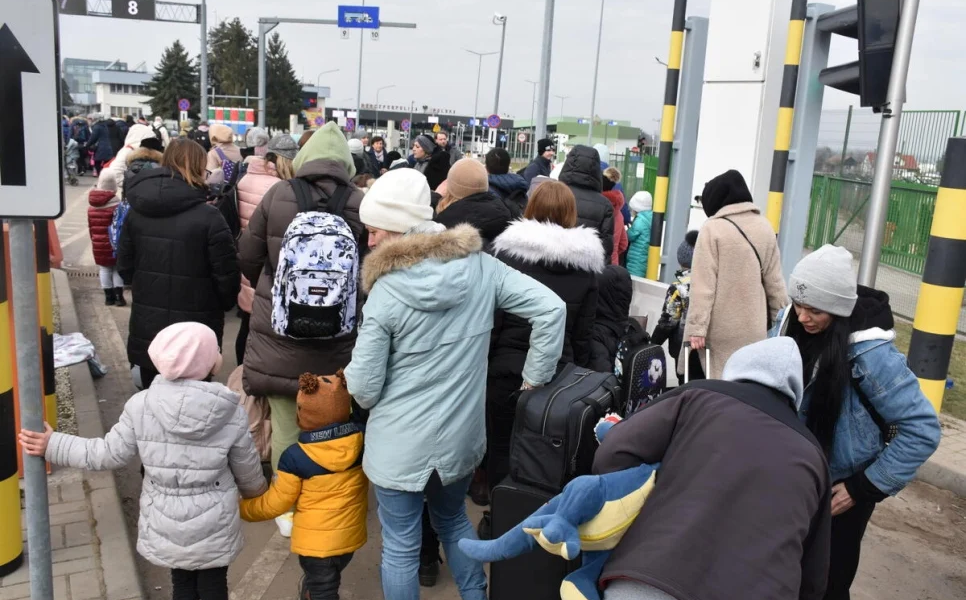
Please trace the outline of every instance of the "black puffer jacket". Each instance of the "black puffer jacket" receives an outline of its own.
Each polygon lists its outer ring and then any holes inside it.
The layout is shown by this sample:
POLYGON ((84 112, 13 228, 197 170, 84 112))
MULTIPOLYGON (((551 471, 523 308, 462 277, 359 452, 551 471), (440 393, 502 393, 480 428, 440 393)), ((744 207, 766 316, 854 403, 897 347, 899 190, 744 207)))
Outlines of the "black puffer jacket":
POLYGON ((562 168, 559 180, 569 186, 574 194, 577 202, 578 224, 594 228, 598 231, 606 256, 610 257, 613 251, 614 235, 614 217, 612 204, 602 195, 602 175, 599 156, 596 150, 587 146, 577 145, 570 151, 562 168))
POLYGON ((591 343, 591 359, 590 368, 600 372, 612 372, 619 342, 627 332, 629 324, 629 314, 633 291, 632 281, 629 272, 621 266, 610 265, 597 277, 598 289, 598 302, 591 343))
POLYGON ((431 191, 434 191, 441 183, 447 179, 450 166, 450 154, 441 148, 437 147, 431 156, 425 161, 418 161, 414 167, 418 170, 423 173, 426 178, 431 191))
POLYGON ((127 196, 131 209, 125 220, 117 253, 117 268, 125 282, 132 285, 133 301, 129 328, 128 357, 133 365, 152 366, 146 350, 158 332, 171 324, 190 321, 203 323, 215 332, 220 343, 222 338, 225 312, 234 306, 240 287, 240 275, 232 234, 218 209, 205 203, 206 190, 192 187, 180 176, 165 168, 143 170, 127 183, 127 196))
POLYGON ((489 248, 493 241, 506 230, 510 222, 522 216, 522 212, 514 205, 488 192, 484 192, 468 196, 451 204, 443 211, 436 215, 434 220, 449 229, 464 223, 471 225, 479 231, 485 248, 489 248))
MULTIPOLYGON (((513 222, 493 243, 493 255, 510 266, 544 284, 559 296, 567 305, 566 331, 560 364, 575 363, 586 368, 590 363, 592 331, 598 301, 597 275, 605 266, 599 240, 591 229, 581 227, 565 229, 557 225, 529 220, 513 222)), ((521 382, 521 374, 529 347, 530 328, 526 321, 510 315, 498 314, 494 324, 490 356, 489 377, 499 379, 509 379, 508 390, 517 389, 521 382)))

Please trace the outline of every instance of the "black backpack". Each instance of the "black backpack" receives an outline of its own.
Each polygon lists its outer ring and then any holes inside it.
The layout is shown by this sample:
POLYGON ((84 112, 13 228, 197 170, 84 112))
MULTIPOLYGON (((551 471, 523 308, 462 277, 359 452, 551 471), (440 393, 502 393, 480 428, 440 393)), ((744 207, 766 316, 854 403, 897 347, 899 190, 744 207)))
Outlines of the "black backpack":
POLYGON ((616 377, 609 373, 600 373, 568 363, 551 383, 543 387, 519 393, 510 447, 510 474, 514 481, 537 487, 554 494, 559 493, 567 483, 576 477, 590 473, 597 444, 593 430, 599 419, 616 408, 620 392, 616 377))

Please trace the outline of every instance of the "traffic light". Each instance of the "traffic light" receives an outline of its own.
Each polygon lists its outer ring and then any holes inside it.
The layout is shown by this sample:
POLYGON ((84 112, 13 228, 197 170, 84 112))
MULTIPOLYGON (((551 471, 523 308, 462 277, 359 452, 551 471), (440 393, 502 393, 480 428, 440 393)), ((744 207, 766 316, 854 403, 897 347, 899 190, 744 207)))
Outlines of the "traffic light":
POLYGON ((856 5, 824 14, 818 20, 818 30, 858 39, 858 61, 826 68, 820 72, 819 80, 822 84, 859 96, 861 107, 872 107, 875 112, 880 112, 886 100, 900 15, 901 0, 859 0, 856 5))

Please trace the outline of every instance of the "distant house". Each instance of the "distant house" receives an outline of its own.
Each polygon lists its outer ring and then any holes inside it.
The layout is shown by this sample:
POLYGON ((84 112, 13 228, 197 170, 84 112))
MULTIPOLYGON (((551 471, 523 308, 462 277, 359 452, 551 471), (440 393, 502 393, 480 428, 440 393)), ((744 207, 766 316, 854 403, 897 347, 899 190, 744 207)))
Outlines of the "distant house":
MULTIPOLYGON (((915 157, 911 155, 897 153, 894 160, 894 164, 893 179, 914 179, 919 170, 919 166, 915 157)), ((867 152, 858 170, 864 177, 873 177, 876 158, 876 152, 867 152)))
POLYGON ((847 156, 843 162, 841 155, 833 155, 826 160, 822 166, 822 172, 836 174, 838 174, 841 166, 841 171, 843 175, 853 175, 856 168, 857 162, 853 156, 847 156))

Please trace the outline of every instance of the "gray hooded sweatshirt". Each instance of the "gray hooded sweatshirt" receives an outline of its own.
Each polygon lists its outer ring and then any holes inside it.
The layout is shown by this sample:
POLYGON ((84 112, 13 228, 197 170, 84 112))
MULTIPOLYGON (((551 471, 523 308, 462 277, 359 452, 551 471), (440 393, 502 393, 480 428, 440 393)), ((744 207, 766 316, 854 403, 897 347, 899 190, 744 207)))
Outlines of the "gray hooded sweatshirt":
MULTIPOLYGON (((677 600, 751 598, 818 600, 823 597, 827 579, 831 517, 826 459, 814 438, 799 420, 793 407, 802 401, 802 361, 794 342, 774 338, 748 346, 732 355, 724 371, 727 381, 704 381, 682 386, 615 426, 607 435, 595 456, 594 472, 600 474, 616 472, 646 463, 661 463, 655 487, 643 509, 605 565, 600 582, 605 586, 612 581, 627 580, 655 588, 677 600)), ((618 599, 625 590, 615 590, 613 597, 618 599)))
POLYGON ((237 395, 221 384, 187 380, 168 381, 158 377, 150 388, 135 395, 126 404, 119 421, 104 438, 89 439, 58 433, 52 435, 45 456, 51 463, 90 470, 109 470, 122 467, 139 454, 145 470, 140 501, 137 550, 148 561, 158 566, 171 569, 199 570, 227 566, 238 556, 243 546, 238 499, 239 490, 245 498, 257 496, 268 490, 258 455, 248 429, 248 419, 237 395))

